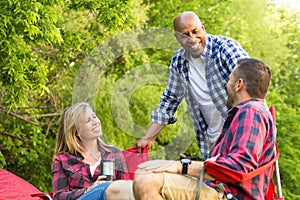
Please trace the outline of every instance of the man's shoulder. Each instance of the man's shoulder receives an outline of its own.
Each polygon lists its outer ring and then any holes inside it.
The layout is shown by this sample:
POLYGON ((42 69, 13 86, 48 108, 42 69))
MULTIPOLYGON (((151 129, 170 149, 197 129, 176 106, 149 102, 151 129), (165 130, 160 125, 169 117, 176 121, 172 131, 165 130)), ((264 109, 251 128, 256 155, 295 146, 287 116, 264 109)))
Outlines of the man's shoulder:
POLYGON ((182 56, 185 54, 185 49, 183 48, 181 48, 177 50, 176 51, 173 56, 173 57, 177 57, 182 56))
POLYGON ((207 34, 207 39, 212 42, 215 43, 222 43, 233 42, 237 42, 236 40, 230 37, 221 35, 207 34))
POLYGON ((259 98, 252 98, 243 102, 241 102, 235 106, 239 111, 240 112, 249 112, 249 111, 262 114, 262 113, 267 112, 268 112, 268 109, 266 105, 264 100, 259 98))
POLYGON ((218 49, 238 49, 242 48, 239 42, 236 40, 230 37, 226 36, 219 35, 207 34, 207 37, 208 45, 212 46, 209 48, 218 49))
POLYGON ((183 62, 183 61, 185 58, 185 52, 186 52, 184 48, 181 48, 179 49, 174 53, 172 57, 172 61, 173 63, 176 62, 183 62))
POLYGON ((239 55, 239 57, 248 57, 248 55, 247 53, 240 44, 239 42, 232 38, 225 36, 217 35, 207 34, 207 45, 206 45, 208 52, 210 51, 213 55, 217 55, 216 52, 221 52, 226 53, 230 55, 239 55))

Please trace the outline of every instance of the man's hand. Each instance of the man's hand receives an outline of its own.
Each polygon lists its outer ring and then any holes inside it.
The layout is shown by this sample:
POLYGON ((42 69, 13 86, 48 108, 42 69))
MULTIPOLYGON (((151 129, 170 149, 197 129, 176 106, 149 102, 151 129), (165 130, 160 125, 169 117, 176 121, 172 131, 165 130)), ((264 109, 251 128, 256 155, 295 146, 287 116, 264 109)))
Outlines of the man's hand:
POLYGON ((134 145, 137 149, 137 152, 141 153, 141 149, 146 147, 150 148, 152 146, 153 140, 152 140, 149 138, 143 137, 137 141, 134 145))
POLYGON ((139 172, 146 171, 144 172, 148 172, 150 171, 158 173, 159 172, 166 172, 176 174, 180 174, 182 169, 182 165, 181 165, 180 161, 164 160, 151 160, 138 165, 139 172))
POLYGON ((148 130, 147 129, 146 135, 137 141, 134 145, 137 149, 137 152, 141 153, 141 149, 146 147, 150 148, 152 145, 152 144, 156 137, 159 133, 164 127, 166 125, 152 123, 148 130))

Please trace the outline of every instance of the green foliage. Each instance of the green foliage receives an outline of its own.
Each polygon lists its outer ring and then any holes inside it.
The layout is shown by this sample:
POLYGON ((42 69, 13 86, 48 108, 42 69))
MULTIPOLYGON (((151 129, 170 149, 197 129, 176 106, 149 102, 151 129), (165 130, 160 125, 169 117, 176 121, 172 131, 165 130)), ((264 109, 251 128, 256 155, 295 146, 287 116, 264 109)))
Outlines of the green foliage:
POLYGON ((299 94, 300 90, 299 71, 299 13, 297 13, 278 8, 271 4, 269 5, 264 1, 258 1, 257 5, 250 1, 236 1, 232 6, 232 10, 238 10, 241 12, 235 12, 233 16, 229 20, 224 33, 238 39, 251 56, 263 60, 270 66, 272 73, 272 79, 269 93, 267 97, 267 101, 269 105, 274 105, 276 109, 277 127, 277 138, 279 149, 281 156, 279 160, 279 165, 280 169, 283 194, 287 199, 299 199, 299 195, 295 191, 300 191, 300 186, 297 182, 295 177, 299 177, 300 172, 299 163, 299 150, 298 133, 300 132, 299 119, 299 94))
MULTIPOLYGON (((102 5, 105 1, 98 2, 90 1, 90 6, 79 1, 65 1, 55 0, 30 2, 8 0, 10 1, 1 1, 1 29, 0 33, 1 43, 0 57, 2 61, 0 65, 0 94, 1 100, 0 115, 1 119, 0 130, 0 166, 24 178, 43 191, 51 191, 51 179, 52 153, 55 142, 55 138, 59 123, 59 116, 66 107, 72 104, 73 85, 79 69, 87 54, 94 49, 99 42, 119 31, 140 27, 147 18, 145 14, 147 7, 139 4, 138 0, 123 1, 118 8, 113 8, 110 12, 102 10, 102 5), (109 13, 115 15, 114 20, 120 20, 119 24, 110 23, 109 13), (116 13, 122 13, 119 17, 116 13), (126 22, 123 26, 120 22, 126 22)), ((107 5, 113 2, 107 1, 107 5)))
MULTIPOLYGON (((266 0, 259 1, 254 4, 251 0, 218 1, 214 0, 183 2, 179 0, 162 1, 136 0, 114 0, 88 1, 76 0, 68 1, 54 0, 26 1, 22 0, 9 0, 0 2, 1 19, 0 24, 0 102, 0 167, 7 169, 24 178, 43 191, 51 191, 51 170, 53 151, 61 113, 68 106, 77 101, 88 100, 94 107, 102 122, 105 142, 123 149, 130 147, 145 133, 150 123, 150 112, 155 110, 167 82, 169 64, 173 53, 179 46, 173 36, 172 27, 173 18, 181 12, 188 10, 196 12, 204 23, 208 33, 226 35, 238 40, 251 56, 265 61, 271 68, 273 76, 267 100, 268 105, 275 105, 278 131, 278 144, 281 155, 279 162, 284 196, 288 199, 299 199, 300 184, 296 181, 300 174, 299 125, 300 84, 299 77, 299 13, 293 13, 268 4, 266 0)), ((185 101, 176 112, 178 120, 175 124, 167 126, 154 142, 150 152, 150 158, 178 159, 180 154, 185 154, 200 160, 202 159, 197 146, 193 129, 185 101)))
POLYGON ((38 59, 39 55, 35 48, 38 44, 44 43, 53 44, 62 42, 62 39, 58 30, 55 25, 57 18, 56 12, 58 12, 57 7, 49 4, 42 5, 41 3, 35 2, 31 3, 18 1, 2 1, 1 10, 1 20, 0 24, 2 28, 0 33, 1 43, 0 57, 2 62, 0 68, 0 77, 3 87, 2 93, 5 94, 3 100, 3 105, 14 106, 25 106, 28 102, 26 97, 31 90, 40 94, 48 91, 46 85, 48 81, 47 77, 48 63, 44 60, 38 59))
POLYGON ((45 149, 49 150, 53 148, 53 139, 48 137, 49 129, 55 119, 46 119, 40 122, 39 118, 42 114, 54 112, 48 106, 49 96, 50 90, 47 86, 49 79, 49 62, 44 59, 40 59, 41 53, 38 46, 50 46, 62 43, 62 39, 60 33, 56 26, 60 12, 59 7, 61 1, 45 2, 39 2, 17 1, 9 0, 0 2, 1 19, 0 24, 1 29, 0 34, 1 41, 0 58, 2 62, 0 64, 0 90, 1 96, 0 117, 1 121, 0 130, 0 166, 13 172, 31 182, 35 185, 43 189, 50 188, 47 181, 51 180, 51 176, 48 171, 51 170, 51 155, 45 153, 45 149))
POLYGON ((219 29, 226 20, 227 13, 230 11, 227 7, 231 1, 227 0, 223 1, 213 0, 200 1, 194 0, 184 2, 180 0, 161 1, 157 0, 144 0, 151 5, 150 10, 148 14, 149 18, 148 26, 156 27, 173 28, 173 20, 175 16, 184 11, 193 11, 199 15, 202 22, 204 22, 207 30, 210 32, 214 32, 219 29))

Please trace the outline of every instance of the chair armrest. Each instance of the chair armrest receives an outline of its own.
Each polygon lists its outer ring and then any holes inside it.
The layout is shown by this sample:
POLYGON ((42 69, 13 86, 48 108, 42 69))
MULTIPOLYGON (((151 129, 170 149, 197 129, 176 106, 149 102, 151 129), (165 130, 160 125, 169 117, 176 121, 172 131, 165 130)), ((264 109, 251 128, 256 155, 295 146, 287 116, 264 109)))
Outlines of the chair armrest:
POLYGON ((52 200, 53 198, 53 194, 51 193, 34 193, 36 194, 31 194, 32 197, 39 197, 40 199, 47 200, 52 200))
POLYGON ((225 166, 223 166, 213 161, 209 160, 205 161, 204 164, 205 169, 207 173, 215 178, 220 181, 228 182, 233 183, 240 182, 244 182, 249 180, 256 176, 270 167, 278 160, 280 154, 278 153, 271 161, 264 165, 248 173, 242 173, 234 170, 225 166))

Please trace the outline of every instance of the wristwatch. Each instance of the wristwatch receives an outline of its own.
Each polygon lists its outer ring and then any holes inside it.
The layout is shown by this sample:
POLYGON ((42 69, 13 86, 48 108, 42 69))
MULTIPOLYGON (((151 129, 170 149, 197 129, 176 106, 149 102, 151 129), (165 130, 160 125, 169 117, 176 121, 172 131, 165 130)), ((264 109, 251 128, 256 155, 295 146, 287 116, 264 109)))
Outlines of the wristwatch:
POLYGON ((188 172, 188 166, 191 162, 191 159, 189 158, 183 158, 182 160, 181 158, 182 168, 182 174, 185 174, 185 176, 188 172))

